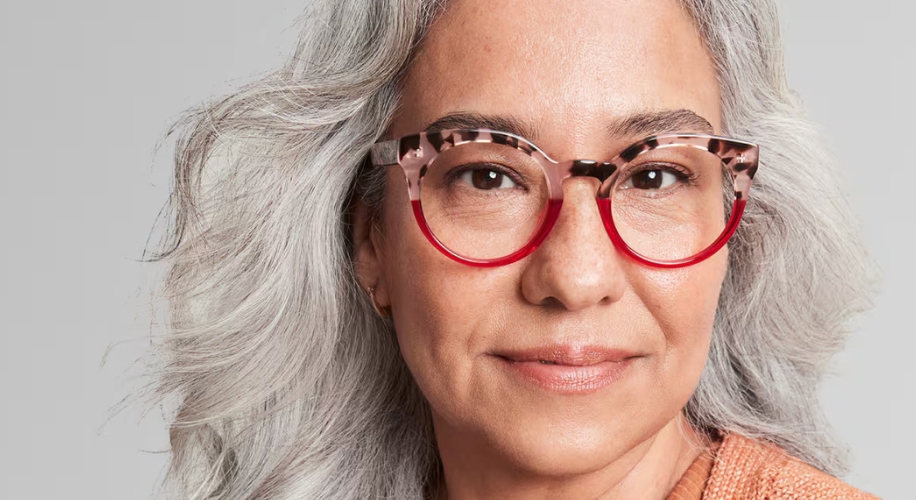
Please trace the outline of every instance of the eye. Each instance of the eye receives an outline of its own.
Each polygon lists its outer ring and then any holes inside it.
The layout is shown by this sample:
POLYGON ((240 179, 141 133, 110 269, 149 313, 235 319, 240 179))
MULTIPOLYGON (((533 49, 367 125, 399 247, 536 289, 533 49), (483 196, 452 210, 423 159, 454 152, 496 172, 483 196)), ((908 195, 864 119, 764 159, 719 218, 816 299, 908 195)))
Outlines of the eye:
POLYGON ((670 187, 683 180, 686 176, 680 172, 666 168, 647 168, 638 171, 630 175, 621 186, 625 189, 658 190, 670 187))
POLYGON ((509 175, 492 168, 474 168, 462 172, 459 177, 460 181, 472 186, 477 189, 484 190, 509 189, 520 187, 509 175))

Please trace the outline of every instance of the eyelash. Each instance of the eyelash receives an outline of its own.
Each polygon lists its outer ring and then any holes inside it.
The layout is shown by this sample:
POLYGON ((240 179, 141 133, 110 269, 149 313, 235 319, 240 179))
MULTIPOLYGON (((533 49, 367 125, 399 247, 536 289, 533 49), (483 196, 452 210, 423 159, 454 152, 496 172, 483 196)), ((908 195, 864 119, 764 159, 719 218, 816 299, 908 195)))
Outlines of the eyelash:
POLYGON ((674 163, 648 162, 647 163, 633 167, 633 170, 622 172, 620 178, 624 181, 638 174, 648 171, 658 170, 672 173, 689 186, 695 185, 699 176, 694 172, 674 163))
POLYGON ((521 177, 513 170, 505 166, 493 163, 474 163, 472 164, 465 164, 451 169, 446 176, 446 184, 450 186, 459 181, 463 174, 479 170, 490 170, 506 176, 519 187, 527 191, 528 189, 527 185, 521 177))

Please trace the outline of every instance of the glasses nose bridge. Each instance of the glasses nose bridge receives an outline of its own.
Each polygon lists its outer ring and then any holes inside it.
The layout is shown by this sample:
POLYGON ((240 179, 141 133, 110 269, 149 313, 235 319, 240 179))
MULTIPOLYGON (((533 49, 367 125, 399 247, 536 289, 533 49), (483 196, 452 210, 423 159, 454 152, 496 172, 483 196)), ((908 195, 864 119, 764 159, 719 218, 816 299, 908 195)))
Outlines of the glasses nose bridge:
POLYGON ((583 215, 582 209, 589 211, 597 209, 596 215, 599 219, 599 225, 606 229, 608 221, 605 214, 600 211, 600 198, 608 198, 613 179, 619 169, 618 165, 613 161, 600 161, 588 159, 576 159, 557 162, 545 155, 538 158, 546 174, 549 186, 549 217, 543 229, 542 239, 549 238, 549 233, 553 233, 557 222, 561 219, 561 212, 567 212, 571 210, 578 213, 577 219, 583 215), (567 200, 564 204, 565 180, 576 178, 593 179, 598 180, 598 187, 592 193, 598 200, 598 207, 594 206, 595 198, 585 204, 591 207, 575 206, 586 201, 582 197, 586 195, 579 189, 570 187, 575 191, 579 191, 580 195, 574 195, 576 200, 567 200))
POLYGON ((556 162, 547 157, 539 158, 546 173, 549 185, 549 192, 551 200, 563 200, 563 187, 564 181, 570 178, 584 177, 597 179, 599 183, 599 188, 597 192, 597 197, 608 197, 608 184, 607 180, 613 177, 619 167, 612 161, 603 162, 589 159, 578 159, 556 162))

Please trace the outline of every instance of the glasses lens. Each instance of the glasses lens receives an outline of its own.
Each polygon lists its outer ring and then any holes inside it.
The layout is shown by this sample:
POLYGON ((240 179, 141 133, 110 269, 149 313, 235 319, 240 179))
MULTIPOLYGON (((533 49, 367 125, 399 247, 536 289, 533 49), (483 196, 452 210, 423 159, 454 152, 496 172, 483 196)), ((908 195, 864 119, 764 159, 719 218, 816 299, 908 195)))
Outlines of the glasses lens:
POLYGON ((720 158, 706 150, 687 145, 667 145, 643 153, 620 170, 610 191, 610 209, 614 225, 624 242, 637 253, 649 259, 661 261, 675 261, 695 256, 713 244, 724 231, 734 203, 734 190, 726 181, 726 171, 720 158))
POLYGON ((464 143, 441 152, 429 166, 420 181, 420 199, 423 215, 432 234, 447 248, 462 257, 479 260, 489 260, 505 257, 524 247, 533 237, 542 222, 548 199, 547 181, 543 170, 534 158, 512 146, 492 143, 464 143))

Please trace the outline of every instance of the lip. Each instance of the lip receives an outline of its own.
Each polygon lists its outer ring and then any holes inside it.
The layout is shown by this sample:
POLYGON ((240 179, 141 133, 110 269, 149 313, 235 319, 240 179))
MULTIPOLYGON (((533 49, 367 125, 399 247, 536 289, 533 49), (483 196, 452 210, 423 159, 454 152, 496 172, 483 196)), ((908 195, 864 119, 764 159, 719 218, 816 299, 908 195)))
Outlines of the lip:
POLYGON ((555 345, 522 350, 507 350, 494 353, 501 366, 511 375, 525 383, 532 384, 541 389, 562 394, 586 394, 595 392, 612 384, 623 376, 627 367, 640 355, 628 351, 594 346, 578 347, 555 345))

